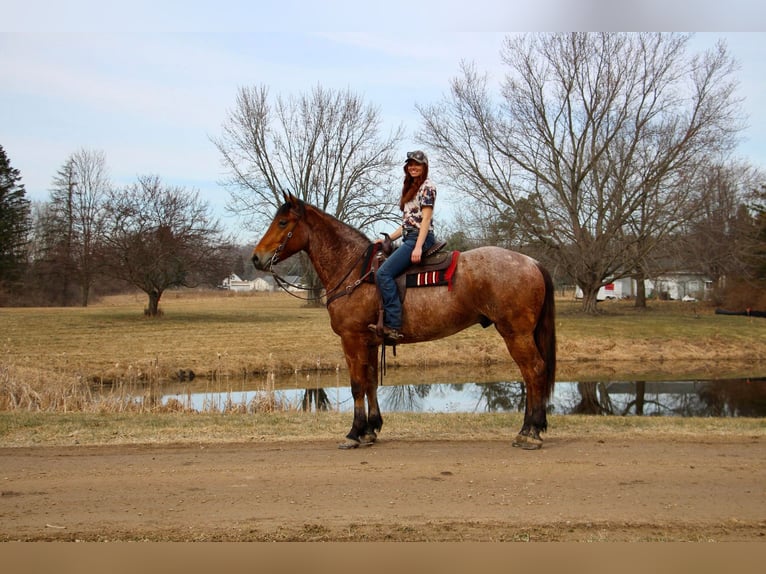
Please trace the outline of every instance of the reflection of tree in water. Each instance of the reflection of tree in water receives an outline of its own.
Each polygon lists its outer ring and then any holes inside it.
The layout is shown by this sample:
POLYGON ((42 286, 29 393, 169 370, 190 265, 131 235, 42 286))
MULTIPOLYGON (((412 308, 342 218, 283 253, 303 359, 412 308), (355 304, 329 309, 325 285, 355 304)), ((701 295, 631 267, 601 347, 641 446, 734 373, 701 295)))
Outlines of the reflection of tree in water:
POLYGON ((603 382, 577 382, 577 389, 579 396, 576 403, 569 412, 573 414, 618 415, 669 415, 693 417, 714 416, 766 417, 766 380, 762 379, 746 380, 711 381, 694 383, 688 392, 671 391, 672 382, 667 383, 667 390, 662 388, 663 383, 656 383, 654 392, 647 392, 647 381, 635 381, 632 393, 609 394, 614 388, 612 384, 603 382), (623 394, 630 398, 621 402, 617 397, 623 394))
POLYGON ((313 406, 315 411, 326 411, 330 409, 331 403, 324 388, 315 388, 313 389, 306 389, 303 398, 301 408, 305 411, 311 411, 313 406))
POLYGON ((485 404, 485 411, 490 412, 504 411, 519 412, 524 411, 526 400, 525 384, 519 382, 500 382, 489 384, 478 384, 477 386, 480 390, 480 398, 484 400, 485 404))
POLYGON ((579 401, 571 410, 571 414, 589 414, 594 415, 613 414, 614 411, 611 399, 608 392, 608 384, 601 382, 584 381, 577 383, 577 389, 580 396, 579 401))
MULTIPOLYGON (((740 379, 742 380, 657 382, 637 381, 630 383, 585 381, 576 383, 577 393, 569 404, 561 405, 563 414, 662 416, 766 417, 766 379, 740 379)), ((443 393, 448 397, 450 392, 462 393, 467 384, 476 388, 477 394, 474 410, 481 408, 488 412, 523 412, 526 400, 525 385, 521 382, 397 385, 385 386, 380 389, 381 406, 387 411, 419 411, 428 408, 428 395, 443 393)), ((333 407, 324 388, 305 389, 301 406, 303 410, 327 411, 333 407)), ((151 395, 145 399, 151 405, 151 395)))
POLYGON ((766 379, 740 379, 742 380, 718 381, 712 381, 704 385, 699 393, 700 400, 705 406, 705 416, 766 417, 766 379))
MULTIPOLYGON (((386 410, 395 411, 422 411, 422 402, 436 389, 448 392, 453 391, 459 393, 463 392, 465 384, 461 384, 439 385, 424 384, 420 385, 399 385, 384 387, 381 391, 381 396, 386 410)), ((498 382, 500 383, 473 384, 479 391, 476 404, 477 409, 482 403, 486 412, 506 411, 519 412, 524 410, 526 400, 525 385, 520 382, 498 382)))
POLYGON ((385 409, 391 411, 416 411, 420 410, 421 400, 429 395, 432 385, 428 384, 422 385, 397 385, 382 387, 379 391, 381 395, 381 402, 385 404, 385 409))

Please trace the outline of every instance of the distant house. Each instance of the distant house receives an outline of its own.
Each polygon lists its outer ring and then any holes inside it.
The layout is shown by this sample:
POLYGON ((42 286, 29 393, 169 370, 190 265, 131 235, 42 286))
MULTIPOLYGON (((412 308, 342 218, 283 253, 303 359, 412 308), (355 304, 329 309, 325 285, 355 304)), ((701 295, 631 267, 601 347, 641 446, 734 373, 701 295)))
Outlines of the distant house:
POLYGON ((229 290, 237 292, 251 291, 254 290, 254 282, 243 280, 235 273, 231 273, 228 277, 223 280, 220 287, 229 290))
POLYGON ((654 278, 646 281, 646 285, 647 295, 653 295, 661 299, 680 300, 692 298, 702 300, 707 299, 713 288, 713 281, 702 274, 693 272, 679 271, 661 274, 654 278))
MULTIPOLYGON (((713 285, 712 281, 700 273, 679 271, 663 273, 653 278, 644 280, 646 296, 672 300, 688 300, 695 299, 702 300, 707 299, 713 285)), ((626 277, 614 281, 600 288, 597 295, 597 300, 620 299, 636 297, 637 289, 636 280, 626 277)), ((581 299, 583 295, 581 288, 576 287, 575 297, 581 299)))
MULTIPOLYGON (((635 291, 636 282, 630 278, 621 278, 601 287, 597 294, 597 300, 600 301, 611 299, 620 299, 629 298, 635 296, 635 291)), ((578 300, 583 298, 583 293, 579 286, 575 290, 575 296, 578 300)))
POLYGON ((260 292, 274 291, 274 283, 273 278, 269 276, 270 277, 263 277, 257 278, 252 281, 253 286, 253 290, 260 292))
MULTIPOLYGON (((243 280, 236 273, 232 273, 221 282, 219 288, 237 292, 246 292, 250 291, 263 292, 270 292, 282 289, 276 283, 274 279, 271 275, 256 278, 252 280, 243 280)), ((298 291, 304 289, 300 284, 301 276, 291 276, 293 275, 282 278, 287 282, 286 287, 288 291, 298 291)))

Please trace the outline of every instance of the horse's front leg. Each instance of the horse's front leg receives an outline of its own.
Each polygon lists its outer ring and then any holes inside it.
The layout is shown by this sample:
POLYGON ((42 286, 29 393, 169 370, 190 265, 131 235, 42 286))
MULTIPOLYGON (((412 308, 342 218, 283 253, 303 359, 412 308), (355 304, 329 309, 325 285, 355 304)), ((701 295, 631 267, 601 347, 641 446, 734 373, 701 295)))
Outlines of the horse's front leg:
POLYGON ((376 390, 377 363, 376 354, 377 346, 368 344, 364 337, 347 336, 342 339, 342 343, 347 364, 349 370, 352 395, 354 403, 354 414, 352 426, 344 441, 338 447, 344 449, 355 448, 359 446, 372 444, 376 438, 376 431, 382 427, 382 420, 378 408, 376 390), (365 399, 370 402, 370 416, 368 417, 365 399))
POLYGON ((367 381, 366 392, 368 409, 367 420, 367 425, 365 434, 360 437, 361 443, 370 444, 377 440, 377 432, 381 430, 383 422, 378 403, 377 395, 378 381, 378 345, 368 345, 367 350, 367 381))

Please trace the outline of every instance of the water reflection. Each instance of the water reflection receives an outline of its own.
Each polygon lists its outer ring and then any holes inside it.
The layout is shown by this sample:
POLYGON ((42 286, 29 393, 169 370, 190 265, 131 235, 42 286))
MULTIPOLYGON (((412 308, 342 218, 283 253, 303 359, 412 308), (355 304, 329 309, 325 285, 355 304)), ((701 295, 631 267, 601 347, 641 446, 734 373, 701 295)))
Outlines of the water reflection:
POLYGON ((302 410, 307 411, 326 411, 331 410, 332 404, 324 388, 317 388, 313 389, 305 389, 303 399, 301 405, 302 410))
POLYGON ((637 381, 633 382, 578 382, 575 387, 576 391, 568 396, 565 401, 569 406, 568 412, 579 414, 655 416, 738 417, 766 417, 766 379, 733 379, 729 380, 660 382, 637 381))
MULTIPOLYGON (((681 381, 596 381, 558 382, 548 409, 552 414, 572 414, 634 416, 766 417, 766 378, 681 381)), ((482 382, 478 383, 442 383, 385 385, 379 389, 379 398, 383 412, 523 412, 526 398, 523 382, 482 382)), ((291 387, 283 384, 267 392, 276 394, 276 403, 286 409, 310 411, 352 411, 353 405, 350 390, 340 378, 324 376, 313 381, 311 377, 296 379, 291 387)), ((208 384, 204 392, 193 392, 187 388, 185 392, 165 395, 165 400, 179 400, 195 410, 209 410, 212 404, 249 404, 264 390, 215 390, 208 384)))

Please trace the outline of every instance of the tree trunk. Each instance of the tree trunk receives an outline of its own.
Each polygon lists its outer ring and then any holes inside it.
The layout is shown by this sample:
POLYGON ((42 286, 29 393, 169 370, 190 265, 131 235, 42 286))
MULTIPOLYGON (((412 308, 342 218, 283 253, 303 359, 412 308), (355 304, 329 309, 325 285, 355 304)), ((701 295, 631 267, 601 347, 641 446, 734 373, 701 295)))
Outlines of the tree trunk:
POLYGON ((636 415, 640 416, 644 416, 645 395, 646 389, 646 381, 636 381, 636 394, 635 407, 636 415))
POLYGON ((602 411, 597 391, 597 382, 577 382, 577 389, 581 397, 579 403, 573 408, 572 413, 575 414, 584 414, 593 415, 602 414, 602 411))
POLYGON ((160 314, 159 309, 159 304, 162 292, 155 288, 148 292, 149 301, 149 305, 145 311, 145 315, 152 317, 156 317, 160 314))
POLYGON ((646 294, 645 279, 643 274, 640 274, 633 277, 636 282, 636 292, 635 307, 638 308, 645 309, 647 305, 646 304, 646 294))
POLYGON ((600 286, 591 286, 586 287, 580 286, 583 293, 583 306, 582 308, 585 313, 592 314, 598 314, 599 311, 597 307, 597 295, 600 286))
POLYGON ((324 303, 322 299, 324 291, 323 288, 315 289, 310 290, 310 298, 308 302, 308 306, 313 307, 319 308, 320 307, 324 307, 324 303))
POLYGON ((307 275, 309 288, 308 292, 309 294, 308 307, 323 307, 324 305, 322 298, 324 291, 324 286, 315 271, 313 266, 309 265, 310 272, 307 275))
POLYGON ((86 274, 82 279, 80 293, 80 303, 82 307, 87 307, 89 302, 89 298, 91 286, 91 281, 90 276, 86 274))

